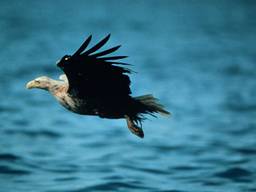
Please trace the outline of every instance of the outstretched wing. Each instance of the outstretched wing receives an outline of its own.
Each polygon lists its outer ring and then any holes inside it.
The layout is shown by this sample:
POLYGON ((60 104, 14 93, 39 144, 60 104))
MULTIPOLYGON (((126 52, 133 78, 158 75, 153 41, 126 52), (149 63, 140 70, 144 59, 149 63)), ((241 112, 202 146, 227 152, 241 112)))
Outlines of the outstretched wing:
POLYGON ((77 51, 71 56, 65 55, 60 61, 57 65, 63 70, 66 75, 68 79, 69 85, 68 93, 79 98, 84 99, 89 98, 106 100, 107 98, 116 99, 127 97, 131 94, 130 87, 130 80, 127 74, 131 71, 123 66, 128 64, 117 61, 120 59, 126 58, 126 56, 107 56, 107 55, 116 51, 121 45, 100 52, 96 52, 109 40, 110 34, 90 49, 86 50, 91 40, 92 36, 89 36, 77 51))

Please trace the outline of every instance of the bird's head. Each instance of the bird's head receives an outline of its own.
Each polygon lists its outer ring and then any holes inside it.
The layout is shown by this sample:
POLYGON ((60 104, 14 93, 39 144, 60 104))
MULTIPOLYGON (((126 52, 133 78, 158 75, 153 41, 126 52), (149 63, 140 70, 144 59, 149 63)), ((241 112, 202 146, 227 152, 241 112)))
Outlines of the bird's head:
POLYGON ((31 81, 30 81, 26 84, 26 88, 28 89, 37 88, 47 90, 49 89, 51 84, 51 80, 50 78, 45 76, 40 76, 42 77, 39 77, 31 81))
POLYGON ((59 60, 56 62, 57 66, 61 68, 65 65, 70 62, 71 56, 70 55, 66 55, 64 56, 59 60))

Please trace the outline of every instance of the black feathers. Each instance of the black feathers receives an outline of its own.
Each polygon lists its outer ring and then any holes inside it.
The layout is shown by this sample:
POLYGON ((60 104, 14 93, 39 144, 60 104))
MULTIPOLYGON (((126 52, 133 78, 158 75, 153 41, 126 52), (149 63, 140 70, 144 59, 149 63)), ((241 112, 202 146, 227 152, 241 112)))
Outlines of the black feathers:
POLYGON ((69 82, 69 88, 68 92, 72 95, 82 99, 97 100, 97 103, 105 102, 115 102, 117 103, 122 100, 129 98, 131 93, 129 86, 130 86, 130 80, 127 74, 130 70, 121 66, 127 64, 120 62, 116 62, 116 60, 123 59, 127 56, 106 56, 109 54, 114 52, 120 48, 120 45, 97 53, 94 53, 104 46, 109 39, 110 38, 110 34, 107 36, 94 46, 90 49, 86 50, 93 36, 89 36, 77 51, 71 56, 64 56, 58 64, 59 67, 63 70, 67 77, 69 82))
POLYGON ((111 53, 116 51, 117 50, 122 46, 120 45, 118 46, 117 46, 107 50, 94 54, 91 56, 98 57, 103 56, 111 53))
POLYGON ((101 48, 101 47, 105 45, 105 43, 109 40, 110 36, 110 34, 107 36, 102 40, 90 49, 84 52, 83 55, 88 55, 96 51, 101 48))
POLYGON ((81 46, 73 55, 74 56, 78 56, 79 55, 86 49, 90 42, 92 38, 92 35, 90 35, 81 46))

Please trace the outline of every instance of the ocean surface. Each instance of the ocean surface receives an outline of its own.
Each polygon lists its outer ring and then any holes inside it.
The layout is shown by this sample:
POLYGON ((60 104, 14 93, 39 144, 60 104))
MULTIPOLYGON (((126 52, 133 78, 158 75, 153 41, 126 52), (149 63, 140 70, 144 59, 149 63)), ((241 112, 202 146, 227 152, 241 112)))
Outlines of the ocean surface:
POLYGON ((0 146, 0 192, 72 192, 105 191, 182 192, 256 192, 256 5, 256 1, 168 0, 156 1, 152 0, 92 1, 68 1, 0 0, 0 7, 0 146), (125 120, 111 120, 74 114, 61 107, 49 93, 41 90, 25 90, 25 83, 39 76, 46 75, 52 78, 58 78, 61 72, 54 63, 65 54, 72 54, 80 45, 88 35, 92 34, 94 44, 111 32, 111 39, 106 47, 114 46, 119 44, 123 45, 116 55, 129 55, 124 61, 132 64, 131 69, 136 72, 131 75, 133 96, 137 96, 151 93, 161 101, 172 114, 170 118, 163 117, 155 118, 151 117, 143 123, 145 138, 141 139, 131 134, 127 128, 125 120))

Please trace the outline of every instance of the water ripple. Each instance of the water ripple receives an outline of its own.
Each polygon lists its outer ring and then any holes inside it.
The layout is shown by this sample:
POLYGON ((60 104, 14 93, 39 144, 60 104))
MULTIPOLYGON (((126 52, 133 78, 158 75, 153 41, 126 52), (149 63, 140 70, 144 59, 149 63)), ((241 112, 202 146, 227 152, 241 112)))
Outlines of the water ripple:
POLYGON ((5 130, 5 133, 11 135, 22 135, 34 138, 37 137, 45 137, 49 138, 54 139, 60 138, 62 136, 58 133, 53 131, 47 130, 40 130, 36 131, 35 129, 35 131, 31 130, 5 130))
POLYGON ((235 168, 230 168, 224 171, 219 172, 214 175, 221 178, 224 178, 232 180, 245 179, 247 177, 248 177, 252 176, 252 172, 246 169, 237 167, 233 167, 235 168))
POLYGON ((112 181, 107 183, 101 184, 97 184, 93 186, 89 187, 87 187, 72 191, 72 192, 76 192, 93 191, 116 191, 121 189, 130 190, 140 190, 144 189, 149 191, 154 189, 155 188, 150 188, 138 185, 133 183, 125 182, 116 182, 112 181))
POLYGON ((31 174, 31 172, 23 169, 18 169, 12 168, 8 166, 0 165, 0 174, 9 175, 27 175, 31 174))
POLYGON ((0 161, 16 161, 21 159, 22 158, 18 156, 13 154, 7 153, 0 153, 0 161))

